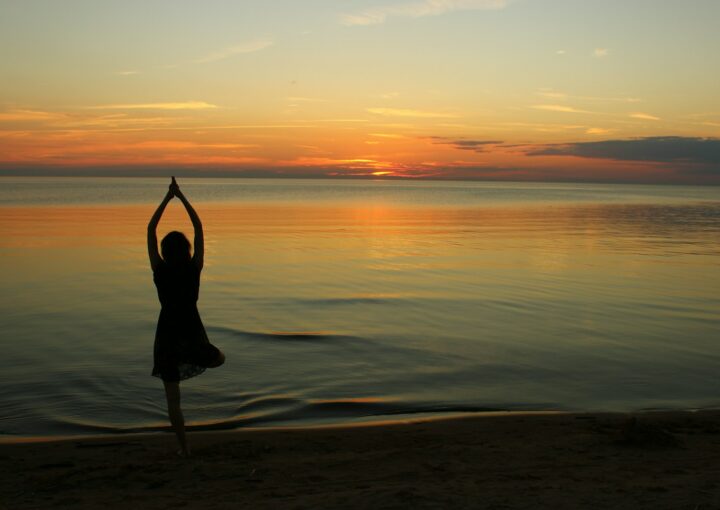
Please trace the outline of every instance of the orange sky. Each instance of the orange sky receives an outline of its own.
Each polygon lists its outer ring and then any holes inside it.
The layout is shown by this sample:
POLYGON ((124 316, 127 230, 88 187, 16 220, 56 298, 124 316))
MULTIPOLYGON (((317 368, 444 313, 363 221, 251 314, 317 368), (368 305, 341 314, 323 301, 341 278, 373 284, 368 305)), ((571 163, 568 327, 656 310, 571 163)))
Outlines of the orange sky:
POLYGON ((720 41, 714 20, 720 19, 720 3, 705 0, 650 2, 551 0, 402 0, 299 3, 281 0, 272 3, 214 0, 204 3, 161 0, 151 3, 31 0, 2 3, 0 9, 0 92, 0 174, 51 174, 74 173, 152 175, 174 172, 179 175, 324 176, 720 183, 720 101, 716 92, 720 71, 712 63, 720 41))

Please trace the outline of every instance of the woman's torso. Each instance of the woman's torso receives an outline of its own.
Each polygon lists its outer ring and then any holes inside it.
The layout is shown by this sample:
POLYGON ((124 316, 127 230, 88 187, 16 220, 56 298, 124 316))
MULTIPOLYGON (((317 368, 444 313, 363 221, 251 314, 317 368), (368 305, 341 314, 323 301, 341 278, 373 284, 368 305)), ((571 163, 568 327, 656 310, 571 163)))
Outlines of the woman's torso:
POLYGON ((200 272, 199 268, 193 263, 189 262, 181 264, 170 264, 163 262, 156 268, 153 275, 153 279, 156 286, 159 299, 163 308, 176 308, 195 307, 199 296, 200 272))

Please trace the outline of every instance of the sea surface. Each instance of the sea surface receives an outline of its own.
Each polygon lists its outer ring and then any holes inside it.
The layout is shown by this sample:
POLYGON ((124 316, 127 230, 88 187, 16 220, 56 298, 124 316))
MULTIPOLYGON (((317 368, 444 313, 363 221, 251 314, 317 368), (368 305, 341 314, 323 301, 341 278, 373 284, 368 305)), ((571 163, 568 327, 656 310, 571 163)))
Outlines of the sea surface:
MULTIPOLYGON (((211 341, 226 353, 227 364, 181 384, 186 421, 198 429, 308 425, 401 419, 408 416, 497 411, 695 409, 720 407, 720 195, 719 187, 462 182, 223 179, 183 179, 179 183, 202 217, 207 245, 199 308, 211 341)), ((0 439, 153 431, 167 427, 162 382, 150 376, 155 325, 160 308, 147 259, 145 226, 168 187, 165 178, 12 178, 0 178, 0 439)), ((172 202, 160 224, 159 235, 176 228, 191 234, 192 228, 178 201, 172 202)))

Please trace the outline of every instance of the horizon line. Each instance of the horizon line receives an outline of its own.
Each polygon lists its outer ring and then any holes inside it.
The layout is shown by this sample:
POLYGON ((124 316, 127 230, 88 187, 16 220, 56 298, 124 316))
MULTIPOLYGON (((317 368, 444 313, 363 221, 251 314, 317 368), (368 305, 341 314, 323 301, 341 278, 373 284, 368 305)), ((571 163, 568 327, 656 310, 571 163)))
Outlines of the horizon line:
POLYGON ((154 179, 175 177, 195 179, 241 179, 300 180, 343 180, 405 182, 421 181, 426 182, 474 182, 554 184, 599 184, 683 186, 720 186, 720 181, 684 182, 665 180, 652 181, 639 179, 631 180, 588 178, 584 179, 576 178, 550 178, 538 179, 513 177, 501 178, 484 177, 472 178, 464 176, 419 176, 415 177, 384 175, 330 175, 302 174, 291 175, 260 173, 224 172, 216 170, 210 170, 207 174, 200 171, 189 172, 176 169, 152 169, 154 174, 148 175, 146 168, 144 174, 140 174, 137 170, 122 174, 117 171, 110 173, 96 169, 84 173, 78 169, 74 171, 51 171, 35 169, 11 170, 0 168, 0 178, 15 178, 19 177, 40 178, 46 177, 69 178, 150 178, 154 179))

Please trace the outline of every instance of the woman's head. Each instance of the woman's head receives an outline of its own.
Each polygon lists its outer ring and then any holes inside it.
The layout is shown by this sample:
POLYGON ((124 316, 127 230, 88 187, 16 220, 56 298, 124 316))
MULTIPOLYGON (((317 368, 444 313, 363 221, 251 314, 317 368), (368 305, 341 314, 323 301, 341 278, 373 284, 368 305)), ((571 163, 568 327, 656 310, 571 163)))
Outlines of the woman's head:
POLYGON ((176 263, 187 262, 191 260, 190 247, 190 243, 182 232, 172 231, 165 236, 161 242, 161 251, 163 260, 168 263, 176 263))

